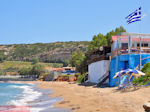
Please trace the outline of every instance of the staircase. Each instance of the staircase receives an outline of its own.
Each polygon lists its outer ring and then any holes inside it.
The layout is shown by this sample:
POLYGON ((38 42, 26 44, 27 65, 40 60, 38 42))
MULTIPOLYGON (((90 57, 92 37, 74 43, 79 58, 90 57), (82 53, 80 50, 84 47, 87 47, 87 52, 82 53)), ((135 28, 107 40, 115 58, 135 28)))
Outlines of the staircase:
POLYGON ((99 84, 98 82, 97 86, 101 86, 109 77, 109 72, 106 72, 99 80, 99 84))

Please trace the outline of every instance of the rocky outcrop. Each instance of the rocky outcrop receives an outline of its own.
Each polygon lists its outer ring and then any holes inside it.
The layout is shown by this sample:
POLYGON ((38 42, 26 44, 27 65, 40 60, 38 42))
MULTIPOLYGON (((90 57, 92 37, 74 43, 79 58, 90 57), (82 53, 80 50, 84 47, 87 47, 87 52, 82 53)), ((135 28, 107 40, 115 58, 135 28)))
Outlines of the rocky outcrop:
POLYGON ((150 102, 146 103, 143 105, 143 107, 145 110, 145 112, 150 112, 150 102))

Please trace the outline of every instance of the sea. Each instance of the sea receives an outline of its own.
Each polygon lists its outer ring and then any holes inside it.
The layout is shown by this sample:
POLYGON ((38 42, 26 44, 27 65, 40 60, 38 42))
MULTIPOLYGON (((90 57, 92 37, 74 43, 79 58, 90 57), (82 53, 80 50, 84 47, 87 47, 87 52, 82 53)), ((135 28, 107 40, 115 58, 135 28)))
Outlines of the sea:
POLYGON ((15 83, 0 83, 0 112, 11 112, 9 111, 16 112, 67 112, 71 111, 68 109, 56 108, 52 105, 57 102, 63 100, 63 98, 57 98, 59 97, 54 98, 47 96, 53 91, 51 90, 45 90, 37 88, 37 84, 33 84, 15 83), (23 108, 26 108, 26 111, 23 110, 23 108), (19 108, 22 108, 22 110, 17 109, 19 108))

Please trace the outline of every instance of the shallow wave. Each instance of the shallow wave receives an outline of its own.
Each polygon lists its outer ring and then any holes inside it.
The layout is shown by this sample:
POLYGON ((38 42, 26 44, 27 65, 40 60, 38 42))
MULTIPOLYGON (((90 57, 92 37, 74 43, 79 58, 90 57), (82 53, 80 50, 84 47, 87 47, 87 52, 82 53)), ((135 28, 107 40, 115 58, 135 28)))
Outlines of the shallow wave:
POLYGON ((37 88, 35 84, 28 84, 19 86, 15 85, 10 85, 11 88, 19 88, 23 90, 23 92, 19 96, 18 100, 12 100, 8 102, 7 101, 7 105, 22 106, 29 106, 30 108, 30 112, 66 112, 70 111, 68 109, 54 108, 53 104, 63 99, 61 98, 52 98, 48 97, 48 95, 50 92, 50 90, 41 90, 37 88))
POLYGON ((41 92, 35 91, 33 90, 33 86, 26 85, 22 86, 19 86, 13 85, 10 87, 23 89, 23 91, 22 96, 21 94, 19 100, 13 100, 7 103, 10 105, 20 106, 24 105, 28 105, 28 101, 29 102, 33 101, 39 98, 42 94, 41 92))

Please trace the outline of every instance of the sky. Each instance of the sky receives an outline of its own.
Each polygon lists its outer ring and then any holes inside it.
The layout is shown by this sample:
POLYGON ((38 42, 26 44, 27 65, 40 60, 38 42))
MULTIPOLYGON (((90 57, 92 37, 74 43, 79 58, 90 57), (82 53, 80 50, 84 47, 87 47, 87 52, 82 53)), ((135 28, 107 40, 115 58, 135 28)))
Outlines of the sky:
POLYGON ((93 35, 97 35, 99 33, 105 34, 110 31, 117 27, 122 26, 129 32, 136 33, 150 33, 150 0, 0 0, 0 44, 14 44, 27 43, 25 44, 32 43, 47 43, 59 41, 88 41, 92 40, 93 35), (140 7, 141 5, 142 10, 142 14, 144 16, 141 22, 137 22, 129 24, 126 23, 125 17, 140 7))

